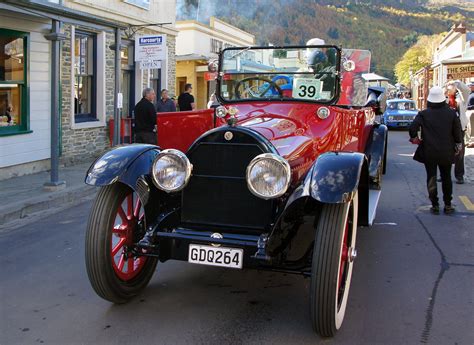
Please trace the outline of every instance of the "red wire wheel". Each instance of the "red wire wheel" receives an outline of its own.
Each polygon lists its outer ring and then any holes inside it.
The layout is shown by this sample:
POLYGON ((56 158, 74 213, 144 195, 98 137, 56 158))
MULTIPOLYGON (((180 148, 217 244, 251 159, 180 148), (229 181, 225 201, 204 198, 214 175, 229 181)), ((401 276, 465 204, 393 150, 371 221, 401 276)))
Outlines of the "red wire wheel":
POLYGON ((344 318, 347 305, 354 260, 356 256, 355 250, 357 230, 358 196, 357 192, 351 201, 343 204, 324 204, 317 225, 313 254, 310 290, 310 304, 313 329, 322 336, 327 337, 333 336, 341 326, 344 318))
POLYGON ((141 256, 135 257, 128 252, 135 242, 136 230, 139 222, 144 223, 144 211, 140 200, 137 195, 130 190, 130 193, 126 195, 121 205, 118 206, 116 213, 116 218, 111 235, 111 251, 112 265, 117 276, 124 281, 129 281, 136 277, 141 270, 145 267, 147 257, 141 256))
POLYGON ((137 194, 125 184, 115 183, 100 189, 93 204, 87 227, 85 252, 86 266, 89 279, 94 290, 100 297, 115 303, 124 303, 139 293, 149 282, 156 268, 157 259, 140 255, 134 250, 134 245, 143 237, 146 227, 146 217, 144 208, 137 194))

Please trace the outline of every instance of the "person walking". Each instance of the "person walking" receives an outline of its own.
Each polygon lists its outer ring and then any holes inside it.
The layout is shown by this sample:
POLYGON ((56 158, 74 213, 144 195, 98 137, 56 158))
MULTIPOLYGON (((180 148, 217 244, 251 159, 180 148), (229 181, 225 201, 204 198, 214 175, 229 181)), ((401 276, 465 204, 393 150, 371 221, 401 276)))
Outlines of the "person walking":
POLYGON ((135 119, 135 143, 143 143, 157 145, 156 124, 156 111, 155 107, 153 103, 155 99, 155 91, 151 88, 145 88, 142 93, 143 98, 137 103, 134 109, 135 119))
POLYGON ((462 132, 463 133, 462 148, 460 152, 456 157, 455 161, 454 174, 457 184, 463 184, 465 171, 464 162, 464 157, 466 142, 471 138, 466 138, 466 134, 468 129, 469 121, 467 114, 468 99, 469 97, 470 91, 468 86, 459 80, 447 82, 448 103, 457 113, 460 120, 462 132))
POLYGON ((156 106, 156 110, 158 113, 163 112, 174 112, 176 111, 176 107, 175 102, 171 99, 169 98, 168 91, 167 89, 163 89, 161 92, 161 98, 157 101, 156 106))
POLYGON ((191 111, 196 109, 194 97, 191 94, 192 89, 192 85, 190 84, 185 84, 184 92, 178 97, 178 103, 180 112, 181 111, 191 111))
POLYGON ((463 139, 462 134, 460 121, 455 111, 450 108, 446 102, 445 96, 442 88, 435 86, 430 89, 427 101, 427 109, 420 111, 410 126, 409 130, 410 142, 419 145, 415 154, 414 159, 420 162, 424 163, 427 176, 427 186, 429 198, 432 204, 430 211, 435 214, 439 214, 439 205, 436 180, 437 168, 439 168, 442 181, 442 186, 444 206, 444 213, 449 214, 455 212, 455 208, 451 205, 452 197, 452 191, 451 168, 455 160, 455 156, 461 149, 463 139), (418 137, 418 130, 421 130, 421 138, 418 137))

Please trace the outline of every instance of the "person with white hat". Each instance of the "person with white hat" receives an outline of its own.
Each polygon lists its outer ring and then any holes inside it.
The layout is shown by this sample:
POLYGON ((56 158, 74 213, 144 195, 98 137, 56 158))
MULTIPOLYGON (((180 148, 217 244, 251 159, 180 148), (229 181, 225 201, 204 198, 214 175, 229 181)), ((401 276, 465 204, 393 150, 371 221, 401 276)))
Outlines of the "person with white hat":
POLYGON ((447 215, 456 211, 451 203, 452 197, 452 188, 451 171, 452 165, 455 161, 455 156, 461 151, 463 137, 460 120, 455 111, 448 106, 444 92, 441 87, 435 86, 430 89, 427 101, 427 109, 420 111, 409 128, 410 142, 419 145, 413 158, 425 165, 427 176, 427 185, 429 198, 432 204, 431 212, 435 214, 439 214, 439 205, 436 180, 437 170, 439 168, 442 181, 442 186, 444 206, 444 211, 447 215), (421 129, 421 138, 418 137, 418 133, 421 129))

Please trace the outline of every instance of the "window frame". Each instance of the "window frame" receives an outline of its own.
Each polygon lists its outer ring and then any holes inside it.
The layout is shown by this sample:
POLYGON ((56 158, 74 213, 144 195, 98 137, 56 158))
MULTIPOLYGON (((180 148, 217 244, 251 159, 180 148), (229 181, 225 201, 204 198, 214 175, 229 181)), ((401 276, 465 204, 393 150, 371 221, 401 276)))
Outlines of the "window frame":
POLYGON ((23 80, 21 81, 12 80, 0 81, 0 84, 6 85, 7 84, 20 84, 20 95, 21 99, 20 103, 21 107, 20 121, 20 125, 0 127, 0 137, 21 134, 31 133, 30 126, 29 91, 29 56, 30 40, 29 38, 30 34, 26 32, 8 29, 0 28, 0 36, 11 36, 23 39, 24 66, 23 71, 23 80))
MULTIPOLYGON (((97 33, 91 32, 76 29, 74 32, 73 45, 78 37, 87 37, 92 39, 92 50, 93 50, 91 58, 92 60, 92 72, 90 96, 91 98, 91 112, 87 113, 75 113, 74 103, 73 105, 74 121, 75 124, 90 122, 94 122, 99 121, 97 114, 97 33)), ((76 52, 74 48, 73 65, 72 64, 73 73, 73 92, 75 92, 76 79, 80 76, 91 76, 88 74, 76 74, 75 68, 76 60, 76 52)), ((89 52, 87 52, 88 56, 87 57, 89 60, 89 52)), ((87 60, 87 65, 89 62, 87 60)))

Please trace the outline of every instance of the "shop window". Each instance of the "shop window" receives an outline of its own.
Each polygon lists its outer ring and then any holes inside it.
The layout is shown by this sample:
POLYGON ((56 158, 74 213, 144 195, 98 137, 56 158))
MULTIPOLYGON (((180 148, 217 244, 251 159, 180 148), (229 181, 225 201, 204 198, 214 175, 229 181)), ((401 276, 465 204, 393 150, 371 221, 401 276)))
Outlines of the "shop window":
POLYGON ((75 31, 74 42, 74 106, 75 122, 97 121, 96 102, 96 77, 97 73, 96 68, 96 35, 79 31, 75 31))
POLYGON ((27 33, 10 30, 0 29, 0 135, 7 135, 23 133, 29 131, 28 95, 27 90, 27 43, 28 35, 27 33))

